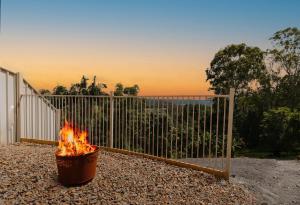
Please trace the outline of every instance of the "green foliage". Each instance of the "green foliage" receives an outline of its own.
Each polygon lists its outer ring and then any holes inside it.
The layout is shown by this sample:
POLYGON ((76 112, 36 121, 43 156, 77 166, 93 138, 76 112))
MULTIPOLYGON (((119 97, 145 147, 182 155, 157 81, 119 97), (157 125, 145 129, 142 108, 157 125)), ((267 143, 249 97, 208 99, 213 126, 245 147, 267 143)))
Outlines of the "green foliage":
POLYGON ((285 74, 289 76, 299 76, 300 74, 300 30, 297 28, 290 28, 290 27, 283 30, 278 31, 269 39, 273 41, 274 47, 274 48, 270 50, 269 51, 270 56, 271 55, 273 62, 278 64, 277 71, 277 73, 281 73, 281 71, 284 71, 284 75, 285 74))
POLYGON ((299 127, 300 123, 300 112, 296 111, 292 111, 286 107, 281 107, 269 110, 263 114, 263 118, 261 126, 262 130, 260 137, 263 144, 271 151, 278 156, 282 151, 291 151, 299 146, 300 140, 300 131, 299 127))
POLYGON ((53 90, 52 94, 55 95, 68 95, 69 92, 68 92, 67 88, 61 85, 57 85, 53 90))
POLYGON ((117 83, 115 87, 114 95, 117 96, 123 96, 124 94, 124 88, 123 84, 119 83, 117 83))
POLYGON ((297 116, 300 109, 300 30, 297 28, 287 28, 274 33, 270 39, 274 47, 265 52, 256 47, 250 47, 244 44, 230 45, 217 52, 211 63, 210 68, 206 69, 207 78, 216 94, 229 92, 229 88, 234 87, 236 91, 233 132, 235 143, 242 144, 245 148, 267 150, 277 154, 283 151, 290 151, 297 150, 299 146, 299 136, 300 124, 297 116))
POLYGON ((133 96, 137 96, 140 90, 139 86, 138 85, 134 85, 131 87, 125 87, 123 93, 124 91, 124 94, 133 96))
POLYGON ((52 93, 47 89, 40 89, 39 92, 41 95, 49 95, 52 93))
POLYGON ((263 82, 265 71, 266 70, 264 62, 264 52, 257 47, 250 47, 245 44, 241 44, 235 45, 234 44, 226 47, 215 54, 214 58, 211 62, 210 67, 206 69, 207 81, 209 81, 211 85, 211 90, 214 90, 216 94, 224 93, 228 93, 230 88, 235 88, 237 94, 248 91, 253 89, 255 83, 260 81, 263 82))

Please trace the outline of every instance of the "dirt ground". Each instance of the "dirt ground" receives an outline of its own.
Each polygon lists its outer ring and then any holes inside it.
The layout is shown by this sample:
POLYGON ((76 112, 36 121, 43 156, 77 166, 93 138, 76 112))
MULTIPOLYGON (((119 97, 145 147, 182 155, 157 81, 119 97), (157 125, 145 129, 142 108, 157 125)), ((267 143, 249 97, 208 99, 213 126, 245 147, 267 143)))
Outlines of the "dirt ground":
POLYGON ((233 159, 232 166, 232 175, 231 179, 233 183, 244 184, 248 189, 254 193, 258 200, 259 204, 300 204, 300 161, 294 160, 285 160, 265 159, 243 158, 233 159))
MULTIPOLYGON (((237 184, 241 184, 246 187, 249 191, 253 193, 257 199, 257 204, 300 204, 300 161, 294 160, 285 160, 267 159, 245 158, 234 158, 232 161, 232 175, 230 179, 233 183, 237 184)), ((182 160, 192 163, 205 164, 209 164, 204 162, 200 159, 188 159, 186 160, 182 160)))

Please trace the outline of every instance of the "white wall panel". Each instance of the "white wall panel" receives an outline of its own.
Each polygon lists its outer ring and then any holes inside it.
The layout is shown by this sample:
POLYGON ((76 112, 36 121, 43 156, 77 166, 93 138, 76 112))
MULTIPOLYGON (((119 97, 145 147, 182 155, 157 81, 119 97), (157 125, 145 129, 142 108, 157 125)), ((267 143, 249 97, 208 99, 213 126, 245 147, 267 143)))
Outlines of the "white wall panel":
MULTIPOLYGON (((20 124, 20 133, 21 137, 26 138, 39 139, 56 140, 55 119, 55 110, 53 106, 45 99, 38 94, 25 80, 21 80, 20 93, 22 96, 20 104, 20 124)), ((17 120, 16 118, 17 96, 17 89, 16 87, 17 75, 14 73, 0 67, 0 144, 6 144, 15 142, 17 138, 16 124, 17 120)))

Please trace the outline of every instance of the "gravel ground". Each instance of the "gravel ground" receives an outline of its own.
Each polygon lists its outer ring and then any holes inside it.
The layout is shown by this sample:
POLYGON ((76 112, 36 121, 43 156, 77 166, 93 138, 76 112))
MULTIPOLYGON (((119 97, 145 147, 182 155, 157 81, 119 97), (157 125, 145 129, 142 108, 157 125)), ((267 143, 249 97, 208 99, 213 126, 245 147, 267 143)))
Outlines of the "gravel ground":
MULTIPOLYGON (((300 204, 300 160, 284 160, 268 159, 246 158, 233 158, 232 161, 232 178, 229 180, 235 184, 242 185, 252 192, 255 196, 257 200, 257 204, 300 204)), ((186 159, 185 161, 192 163, 201 164, 207 164, 208 160, 198 159, 186 159)))
POLYGON ((56 148, 51 146, 27 144, 22 143, 8 146, 0 146, 0 204, 254 204, 256 199, 245 189, 242 186, 229 183, 223 180, 220 181, 209 175, 198 171, 176 167, 157 161, 114 153, 101 151, 98 161, 97 170, 97 174, 93 181, 84 186, 67 188, 60 185, 57 181, 57 172, 54 152, 56 148))

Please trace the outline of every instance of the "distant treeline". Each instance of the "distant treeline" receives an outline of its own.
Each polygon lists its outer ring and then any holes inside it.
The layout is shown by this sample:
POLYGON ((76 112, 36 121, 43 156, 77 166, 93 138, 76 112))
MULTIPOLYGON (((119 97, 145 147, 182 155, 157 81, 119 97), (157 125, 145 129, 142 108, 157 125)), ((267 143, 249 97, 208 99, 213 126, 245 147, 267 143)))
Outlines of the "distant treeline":
MULTIPOLYGON (((53 88, 52 93, 50 90, 46 89, 41 89, 39 92, 43 95, 96 95, 110 95, 102 90, 108 87, 105 83, 97 83, 96 80, 96 76, 94 76, 93 80, 89 85, 88 83, 89 79, 84 76, 83 75, 79 83, 73 83, 68 90, 67 87, 61 85, 57 85, 57 86, 53 88)), ((115 86, 114 95, 117 96, 129 95, 132 96, 137 96, 140 90, 139 86, 136 84, 130 87, 124 87, 122 83, 117 83, 115 86)))

